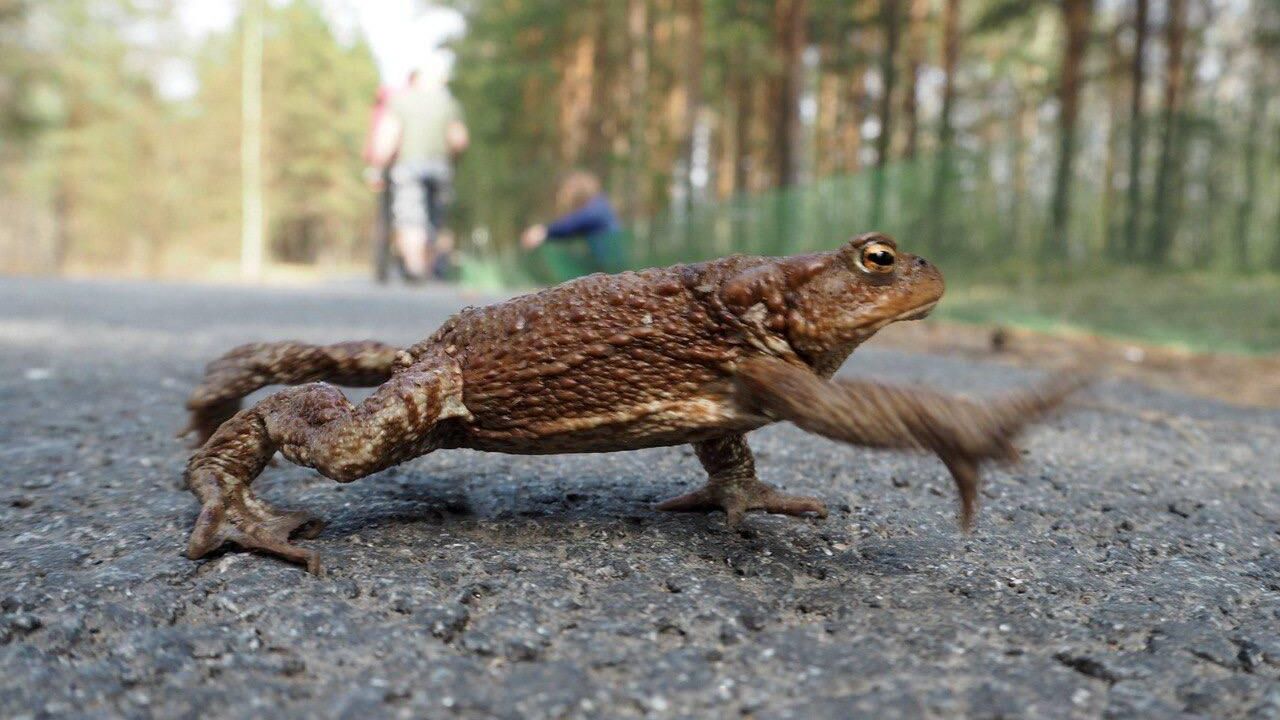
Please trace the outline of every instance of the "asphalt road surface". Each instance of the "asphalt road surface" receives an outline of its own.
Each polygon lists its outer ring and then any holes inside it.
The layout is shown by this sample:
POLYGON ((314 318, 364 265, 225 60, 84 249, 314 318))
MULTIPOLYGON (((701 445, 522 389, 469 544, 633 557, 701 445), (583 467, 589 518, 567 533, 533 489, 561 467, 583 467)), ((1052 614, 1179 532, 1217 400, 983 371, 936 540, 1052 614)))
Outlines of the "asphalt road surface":
MULTIPOLYGON (((187 451, 175 438, 183 401, 205 362, 237 343, 272 339, 417 341, 466 300, 446 291, 384 291, 358 286, 300 290, 0 279, 0 717, 688 717, 1280 717, 1280 412, 1234 408, 1104 380, 1071 409, 1025 437, 1026 463, 1011 471, 990 471, 977 531, 966 537, 956 529, 954 492, 941 465, 930 457, 851 449, 778 425, 751 435, 763 480, 828 500, 834 512, 825 520, 751 515, 740 532, 726 530, 723 515, 662 514, 651 505, 704 481, 687 447, 587 456, 522 457, 443 451, 344 487, 287 463, 269 469, 255 487, 278 507, 311 509, 331 522, 316 541, 327 570, 321 578, 263 556, 232 552, 198 563, 181 556, 197 505, 180 483, 187 451)), ((851 359, 846 372, 982 395, 1032 382, 1035 372, 941 357, 877 351, 874 341, 851 359)))

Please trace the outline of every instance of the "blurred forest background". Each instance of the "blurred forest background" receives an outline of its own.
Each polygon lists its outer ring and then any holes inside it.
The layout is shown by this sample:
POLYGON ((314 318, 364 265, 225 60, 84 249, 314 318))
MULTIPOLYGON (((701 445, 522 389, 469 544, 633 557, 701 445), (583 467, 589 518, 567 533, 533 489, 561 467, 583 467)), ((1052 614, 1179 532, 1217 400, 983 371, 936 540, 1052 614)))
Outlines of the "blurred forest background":
MULTIPOLYGON (((894 233, 903 245, 937 260, 952 283, 944 309, 952 318, 1086 329, 1213 349, 1249 352, 1280 350, 1280 0, 580 0, 454 0, 468 27, 456 42, 455 88, 474 141, 459 165, 456 225, 461 232, 465 281, 512 286, 547 276, 514 241, 520 228, 551 213, 554 178, 577 166, 600 173, 630 227, 632 265, 642 266, 742 252, 785 253, 828 247, 872 227, 894 233)), ((339 36, 314 2, 244 0, 253 13, 195 43, 176 43, 175 0, 0 0, 0 272, 207 277, 239 268, 243 234, 242 161, 244 57, 257 57, 244 39, 261 38, 263 230, 268 264, 344 269, 367 262, 376 200, 361 181, 360 151, 375 90, 403 78, 380 78, 366 39, 339 36), (167 97, 156 72, 177 55, 194 64, 198 84, 188 97, 167 97)))

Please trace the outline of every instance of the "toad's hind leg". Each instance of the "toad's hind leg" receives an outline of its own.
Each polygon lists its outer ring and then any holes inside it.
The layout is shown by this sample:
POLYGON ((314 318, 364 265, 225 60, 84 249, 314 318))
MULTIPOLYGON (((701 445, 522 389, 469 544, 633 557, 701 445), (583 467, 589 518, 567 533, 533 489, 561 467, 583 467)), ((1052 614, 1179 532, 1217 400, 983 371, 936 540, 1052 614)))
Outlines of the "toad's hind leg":
POLYGON ((827 512, 825 504, 816 498, 788 495, 757 479, 752 454, 743 435, 736 435, 694 444, 695 452, 709 476, 708 484, 698 490, 660 503, 656 509, 670 511, 709 511, 721 509, 725 511, 729 526, 736 526, 748 510, 760 510, 775 514, 798 515, 813 513, 825 518, 827 512))
POLYGON ((354 387, 373 387, 386 382, 392 375, 399 350, 392 346, 373 341, 360 341, 321 346, 292 341, 241 345, 207 365, 204 379, 188 398, 189 423, 181 434, 195 433, 195 448, 204 444, 220 426, 238 412, 243 398, 256 390, 271 385, 291 385, 319 381, 354 387))
POLYGON ((189 541, 188 557, 200 558, 228 542, 304 564, 314 573, 320 568, 318 554, 289 543, 289 534, 298 530, 318 532, 319 524, 303 512, 278 512, 254 496, 249 486, 278 449, 291 462, 313 468, 338 482, 348 482, 441 447, 447 428, 440 420, 471 417, 461 400, 461 372, 451 359, 423 359, 395 375, 359 405, 352 405, 338 389, 320 382, 280 391, 225 422, 190 459, 185 475, 189 488, 197 495, 202 507, 189 541))

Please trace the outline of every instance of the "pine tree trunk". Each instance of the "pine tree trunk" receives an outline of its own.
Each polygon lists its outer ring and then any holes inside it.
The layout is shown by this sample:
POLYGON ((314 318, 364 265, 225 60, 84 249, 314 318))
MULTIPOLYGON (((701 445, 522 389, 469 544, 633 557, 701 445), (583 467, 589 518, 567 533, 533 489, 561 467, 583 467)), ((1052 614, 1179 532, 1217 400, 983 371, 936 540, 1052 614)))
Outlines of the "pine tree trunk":
POLYGON ((904 155, 907 159, 914 159, 917 155, 919 136, 918 83, 925 47, 924 31, 929 7, 928 0, 912 0, 909 19, 907 49, 907 64, 903 102, 903 111, 906 136, 904 155))
POLYGON ((884 222, 887 187, 887 169, 894 127, 893 122, 893 97, 896 81, 896 61, 900 32, 899 0, 881 0, 880 16, 884 40, 881 59, 882 94, 879 105, 880 130, 876 142, 876 170, 873 179, 873 198, 871 224, 872 228, 877 228, 884 222))
POLYGON ((628 138, 628 164, 626 186, 626 211, 631 219, 641 216, 646 195, 644 188, 646 171, 645 159, 647 155, 645 133, 648 117, 647 104, 649 65, 648 41, 649 35, 648 0, 628 0, 627 19, 628 52, 630 62, 628 87, 630 119, 628 138))
POLYGON ((778 104, 778 86, 776 82, 771 82, 767 79, 752 84, 752 104, 749 116, 751 164, 748 176, 748 184, 752 191, 762 191, 772 186, 778 165, 774 130, 776 117, 775 110, 778 104))
POLYGON ((719 98, 718 109, 711 124, 714 130, 710 152, 714 193, 714 199, 721 200, 730 197, 734 192, 736 153, 734 146, 734 124, 732 120, 736 111, 735 99, 732 94, 732 84, 727 81, 724 85, 724 91, 719 98))
POLYGON ((1185 79, 1184 53, 1186 36, 1187 0, 1170 0, 1168 23, 1166 33, 1166 66, 1161 123, 1160 156, 1156 179, 1152 227, 1147 258, 1157 266, 1167 263, 1172 247, 1173 226, 1171 220, 1175 167, 1175 156, 1185 79))
POLYGON ((1051 213, 1051 225, 1045 242, 1044 255, 1047 261, 1063 261, 1069 257, 1071 200, 1075 157, 1077 146, 1077 119, 1079 114, 1084 61, 1092 18, 1093 0, 1063 0, 1063 13, 1066 34, 1058 92, 1059 112, 1059 146, 1051 213))
POLYGON ((1130 71, 1131 79, 1128 186, 1127 193, 1127 213, 1124 234, 1123 255, 1130 260, 1137 258, 1142 228, 1142 186, 1143 152, 1145 144, 1145 117, 1143 109, 1143 96, 1145 81, 1145 60, 1148 32, 1148 0, 1135 0, 1134 29, 1135 37, 1130 71))
MULTIPOLYGON (((1276 214, 1275 224, 1270 231, 1274 239, 1274 243, 1271 249, 1269 267, 1272 272, 1280 273, 1280 209, 1276 214)), ((1276 148, 1275 157, 1273 162, 1276 166, 1280 166, 1280 132, 1277 132, 1276 148)))
POLYGON ((735 193, 746 193, 750 188, 750 172, 752 160, 751 149, 751 124, 754 90, 749 73, 745 70, 745 52, 735 70, 736 81, 733 83, 735 100, 734 139, 734 172, 733 189, 735 193))
MULTIPOLYGON (((1280 272, 1280 210, 1278 210, 1276 218, 1276 225, 1271 228, 1271 232, 1274 237, 1274 244, 1271 250, 1269 266, 1273 272, 1280 272)), ((1273 165, 1280 167, 1280 128, 1277 128, 1276 139, 1274 147, 1274 152, 1273 165)))
MULTIPOLYGON (((866 101, 865 68, 857 63, 846 75, 846 84, 842 96, 839 123, 839 149, 837 163, 838 172, 853 173, 861 171, 863 109, 866 101)), ((861 35, 856 32, 850 37, 850 45, 856 48, 860 46, 861 35)))
POLYGON ((1240 142, 1244 151, 1244 162, 1240 172, 1245 186, 1235 207, 1235 217, 1230 236, 1235 248, 1235 269, 1243 273, 1253 272, 1253 265, 1249 250, 1249 242, 1253 226, 1253 211, 1258 199, 1258 155, 1263 150, 1258 138, 1262 132, 1262 123, 1266 118, 1267 101, 1268 97, 1266 83, 1262 78, 1262 73, 1256 72, 1254 76, 1252 97, 1249 101, 1249 114, 1244 126, 1244 136, 1240 142))
POLYGON ((610 104, 607 97, 615 84, 616 68, 611 56, 609 39, 610 19, 607 3, 611 0, 595 0, 592 5, 600 35, 594 44, 593 68, 591 94, 591 107, 589 111, 585 155, 585 162, 598 176, 607 180, 610 168, 610 139, 609 124, 610 104))
POLYGON ((1028 147, 1035 132, 1036 118, 1034 104, 1023 98, 1018 98, 1012 125, 1013 149, 1011 162, 1012 172, 1012 194, 1009 225, 1008 246, 1017 250, 1026 249, 1019 247, 1024 236, 1024 217, 1029 191, 1028 171, 1029 159, 1028 147))
POLYGON ((684 164, 690 117, 689 75, 686 71, 690 52, 690 25, 686 0, 654 0, 653 42, 654 50, 651 93, 662 98, 655 103, 656 116, 651 127, 660 129, 658 143, 649 160, 649 167, 652 177, 667 176, 666 188, 672 209, 682 212, 685 208, 688 172, 684 164))
POLYGON ((593 20, 589 15, 581 30, 581 35, 570 45, 560 63, 560 81, 557 89, 559 112, 559 163, 561 167, 573 167, 579 164, 587 150, 592 109, 595 104, 593 94, 595 83, 595 62, 599 34, 593 20))
POLYGON ((798 158, 800 126, 799 104, 803 83, 803 53, 806 41, 806 25, 808 10, 808 0, 776 0, 774 4, 774 40, 781 67, 777 85, 773 139, 773 158, 775 162, 775 183, 779 188, 794 185, 798 178, 799 163, 798 158))
POLYGON ((702 77, 704 60, 704 13, 703 0, 686 0, 689 27, 688 32, 687 63, 685 70, 685 86, 686 90, 685 119, 682 142, 682 158, 683 170, 681 180, 686 205, 691 206, 694 200, 695 187, 693 181, 693 174, 695 167, 696 134, 703 101, 702 77))
MULTIPOLYGON (((1199 65, 1204 46, 1202 27, 1200 32, 1186 34, 1184 42, 1183 86, 1180 92, 1179 109, 1174 119, 1174 144, 1171 163, 1172 168, 1169 211, 1165 220, 1171 245, 1170 256, 1180 228, 1188 196, 1186 189, 1189 178, 1205 184, 1204 193, 1206 208, 1218 208, 1220 196, 1226 181, 1214 183, 1214 175, 1226 175, 1219 149, 1222 145, 1223 136, 1215 133, 1199 133, 1209 147, 1198 159, 1205 159, 1204 167, 1189 174, 1190 149, 1198 134, 1186 120, 1184 109, 1189 106, 1195 90, 1195 70, 1199 65)), ((1203 262, 1205 256, 1217 250, 1216 235, 1206 231, 1192 234, 1189 239, 1199 246, 1193 250, 1194 262, 1198 265, 1203 262)), ((1212 25, 1211 4, 1203 3, 1207 14, 1206 27, 1212 25)), ((1207 212, 1201 215, 1207 227, 1211 224, 1214 214, 1207 212)), ((1230 48, 1224 55, 1224 64, 1231 68, 1230 48)), ((1218 97, 1211 87, 1206 89, 1205 98, 1218 97)), ((1222 75, 1217 76, 1214 85, 1222 83, 1222 75)))
POLYGON ((956 74, 959 54, 960 34, 960 0, 945 0, 943 22, 942 64, 944 79, 938 134, 938 151, 933 186, 930 196, 928 220, 930 247, 937 250, 942 250, 947 243, 947 223, 949 204, 949 191, 952 180, 954 133, 952 116, 956 97, 956 74))
POLYGON ((815 128, 815 140, 814 175, 818 178, 825 178, 832 175, 837 165, 839 148, 840 76, 833 72, 819 72, 817 98, 817 110, 815 128))
POLYGON ((1119 28, 1115 28, 1111 33, 1109 44, 1109 53, 1106 77, 1108 108, 1108 117, 1103 178, 1101 189, 1099 221, 1099 234, 1103 241, 1103 248, 1112 258, 1121 254, 1121 246, 1113 219, 1115 214, 1116 184, 1120 136, 1119 127, 1123 110, 1123 89, 1121 79, 1123 68, 1123 56, 1120 45, 1119 28))

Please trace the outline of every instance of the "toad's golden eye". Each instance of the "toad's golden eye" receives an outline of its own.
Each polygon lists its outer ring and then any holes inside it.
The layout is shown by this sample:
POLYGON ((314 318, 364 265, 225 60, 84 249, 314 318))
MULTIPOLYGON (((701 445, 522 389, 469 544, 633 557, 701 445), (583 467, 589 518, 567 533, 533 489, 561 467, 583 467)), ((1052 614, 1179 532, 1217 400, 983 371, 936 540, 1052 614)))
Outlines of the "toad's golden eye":
POLYGON ((869 244, 862 250, 861 261, 863 268, 869 272, 878 273, 887 273, 892 272, 896 259, 896 251, 888 244, 874 242, 869 244))

